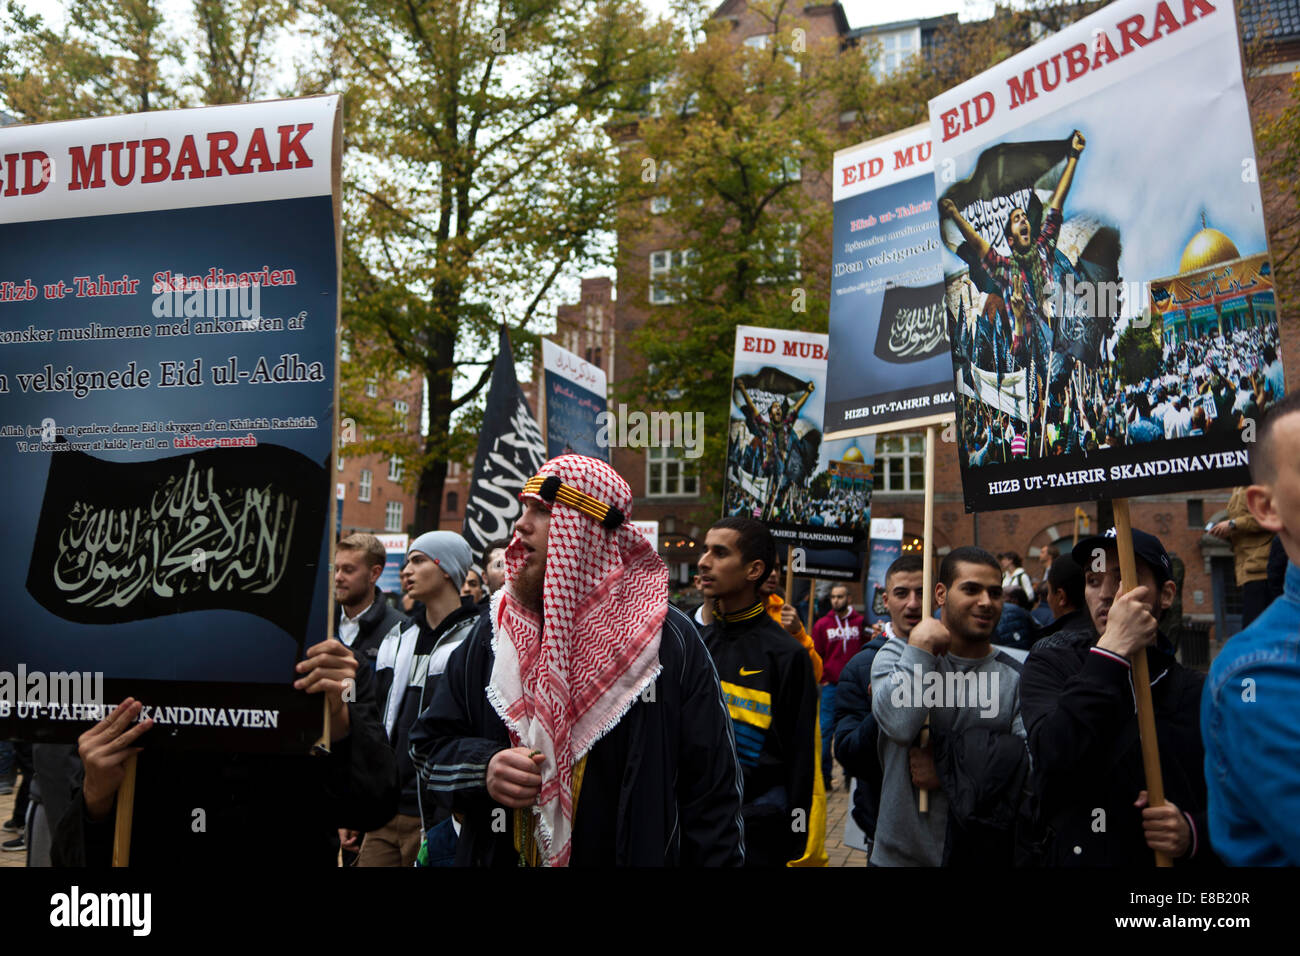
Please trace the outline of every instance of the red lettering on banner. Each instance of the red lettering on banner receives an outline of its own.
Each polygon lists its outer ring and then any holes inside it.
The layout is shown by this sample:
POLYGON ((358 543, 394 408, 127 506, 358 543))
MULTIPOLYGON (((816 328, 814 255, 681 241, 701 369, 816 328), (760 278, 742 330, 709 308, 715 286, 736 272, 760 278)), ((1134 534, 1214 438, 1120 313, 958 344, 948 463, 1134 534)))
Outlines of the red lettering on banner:
POLYGON ((190 169, 188 178, 193 179, 203 178, 205 174, 200 163, 195 142, 193 135, 186 135, 182 143, 171 178, 176 181, 184 178, 184 172, 186 168, 190 169))
POLYGON ((116 142, 109 144, 110 158, 110 173, 115 184, 119 186, 126 186, 135 178, 136 161, 135 150, 140 145, 138 141, 131 140, 124 143, 116 142), (119 160, 120 154, 124 149, 129 159, 129 165, 126 172, 122 174, 119 160))
POLYGON ((255 129, 250 140, 244 159, 243 168, 252 169, 254 159, 258 160, 257 172, 268 172, 278 168, 272 162, 264 130, 260 127, 255 129))
POLYGON ((1007 79, 1010 97, 1010 109, 1014 109, 1027 102, 1036 98, 1037 94, 1034 82, 1034 69, 1030 68, 1024 72, 1021 77, 1012 76, 1007 79))
POLYGON ((88 158, 83 147, 69 147, 70 167, 69 190, 79 190, 85 188, 103 188, 106 184, 103 174, 103 155, 106 148, 106 144, 97 144, 89 148, 90 154, 88 158))
POLYGON ((156 138, 143 141, 143 174, 140 180, 142 184, 159 182, 167 178, 170 172, 170 162, 167 156, 171 146, 168 140, 160 138, 156 138))
POLYGON ((1067 72, 1066 81, 1071 82, 1086 73, 1089 67, 1087 46, 1083 42, 1067 48, 1064 52, 1067 72))
POLYGON ((250 167, 236 165, 232 155, 238 145, 238 135, 231 131, 220 131, 206 134, 209 145, 209 162, 206 176, 210 177, 222 175, 221 165, 225 166, 226 172, 232 175, 247 173, 251 171, 250 167))
POLYGON ((1155 21, 1152 27, 1152 40, 1158 39, 1179 29, 1180 25, 1166 2, 1162 0, 1157 7, 1155 21))
POLYGON ((276 164, 275 169, 282 170, 293 168, 309 168, 313 166, 312 160, 308 157, 301 144, 302 137, 312 129, 314 124, 297 124, 296 133, 291 125, 277 127, 280 138, 280 161, 276 164), (289 159, 290 153, 297 157, 291 165, 289 159))
POLYGON ((1122 47, 1120 55, 1126 55, 1135 49, 1144 46, 1150 41, 1140 32, 1144 23, 1144 18, 1140 13, 1122 20, 1118 24, 1122 47))

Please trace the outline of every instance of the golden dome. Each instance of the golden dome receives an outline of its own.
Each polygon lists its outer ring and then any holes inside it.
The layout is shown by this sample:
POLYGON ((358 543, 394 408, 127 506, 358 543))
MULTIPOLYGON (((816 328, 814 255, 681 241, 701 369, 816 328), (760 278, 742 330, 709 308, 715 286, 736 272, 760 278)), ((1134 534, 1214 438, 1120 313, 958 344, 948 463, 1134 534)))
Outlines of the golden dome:
POLYGON ((846 462, 860 463, 864 462, 864 455, 855 443, 843 455, 842 460, 846 462))
POLYGON ((1215 264, 1240 258, 1241 254, 1231 239, 1221 231, 1207 226, 1194 235, 1185 248, 1180 261, 1179 269, 1180 275, 1206 268, 1215 264))

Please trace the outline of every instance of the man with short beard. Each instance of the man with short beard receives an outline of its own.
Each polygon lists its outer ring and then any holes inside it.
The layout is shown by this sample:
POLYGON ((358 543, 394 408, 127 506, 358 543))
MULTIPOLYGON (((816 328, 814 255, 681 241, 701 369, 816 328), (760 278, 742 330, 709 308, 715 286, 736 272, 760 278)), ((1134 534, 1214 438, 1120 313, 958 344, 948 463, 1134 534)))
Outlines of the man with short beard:
POLYGON ((1153 866, 1155 849, 1165 853, 1177 864, 1210 859, 1199 711, 1203 675, 1179 665, 1168 639, 1157 631, 1157 621, 1177 595, 1170 559, 1158 538, 1137 529, 1132 530, 1138 585, 1119 596, 1120 569, 1114 528, 1078 542, 1071 556, 1085 570, 1085 599, 1094 628, 1084 631, 1062 631, 1036 643, 1024 665, 1021 693, 1042 819, 1052 835, 1046 849, 1049 866, 1153 866), (1142 652, 1147 658, 1166 804, 1149 808, 1132 681, 1132 658, 1142 652))
POLYGON ((486 866, 737 865, 743 862, 740 774, 728 715, 708 653, 689 619, 668 604, 668 568, 630 521, 631 491, 606 462, 569 454, 547 461, 520 494, 525 508, 506 553, 507 581, 473 631, 452 656, 429 705, 411 732, 411 755, 427 791, 462 822, 455 863, 486 866))
POLYGON ((387 561, 386 549, 375 535, 355 532, 340 540, 336 548, 334 572, 336 611, 336 636, 351 649, 358 660, 373 667, 379 646, 388 633, 403 624, 403 614, 389 604, 377 583, 387 561))
POLYGON ((908 554, 899 557, 887 569, 885 577, 885 605, 889 617, 884 634, 869 641, 844 667, 840 674, 835 701, 834 736, 835 755, 845 770, 846 777, 857 778, 851 815, 866 836, 869 859, 878 815, 883 775, 879 745, 879 725, 872 714, 871 691, 871 667, 876 654, 892 635, 906 641, 922 615, 923 563, 920 555, 908 554))
POLYGON ((1013 860, 1013 828, 1029 767, 1019 703, 1019 662, 990 644, 1002 608, 1002 573, 996 558, 980 548, 958 547, 943 559, 934 593, 942 617, 921 619, 911 630, 906 641, 893 637, 878 651, 872 665, 872 712, 880 726, 880 748, 884 777, 871 863, 883 866, 1009 866, 1013 860), (920 789, 929 791, 929 810, 922 814, 917 803, 920 789), (929 717, 931 741, 919 747, 919 735, 929 717))

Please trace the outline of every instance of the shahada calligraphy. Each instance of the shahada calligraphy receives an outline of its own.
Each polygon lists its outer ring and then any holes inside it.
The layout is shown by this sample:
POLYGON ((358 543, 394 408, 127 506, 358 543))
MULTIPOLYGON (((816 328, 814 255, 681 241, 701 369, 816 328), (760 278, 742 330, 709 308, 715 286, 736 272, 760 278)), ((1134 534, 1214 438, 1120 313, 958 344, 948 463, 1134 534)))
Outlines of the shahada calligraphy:
POLYGON ((196 610, 223 609, 246 611, 276 623, 301 640, 310 608, 329 492, 326 470, 295 451, 273 444, 250 449, 216 449, 139 463, 108 462, 75 450, 53 455, 27 582, 28 591, 48 610, 65 619, 94 624, 116 623, 196 610))

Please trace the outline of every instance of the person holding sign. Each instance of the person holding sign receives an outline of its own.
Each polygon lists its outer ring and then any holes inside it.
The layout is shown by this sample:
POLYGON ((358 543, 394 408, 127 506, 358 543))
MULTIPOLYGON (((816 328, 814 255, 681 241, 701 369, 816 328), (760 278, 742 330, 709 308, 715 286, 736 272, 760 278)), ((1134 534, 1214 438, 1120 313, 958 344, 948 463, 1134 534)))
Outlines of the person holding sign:
POLYGON ((1119 596, 1120 570, 1115 534, 1114 530, 1080 540, 1070 555, 1085 570, 1085 597, 1093 627, 1086 631, 1062 631, 1036 643, 1024 665, 1021 695, 1043 819, 1054 835, 1046 848, 1048 864, 1070 866, 1152 866, 1154 849, 1166 854, 1176 863, 1213 861, 1206 821, 1206 794, 1199 710, 1203 676, 1178 664, 1168 639, 1157 630, 1157 620, 1177 596, 1170 558, 1158 538, 1135 528, 1132 533, 1137 567, 1137 586, 1119 596), (1149 808, 1131 677, 1133 656, 1146 653, 1166 804, 1149 808))
POLYGON ((1276 533, 1288 558, 1284 592, 1248 627, 1231 638, 1212 663, 1201 703, 1201 719, 1205 740, 1205 772, 1209 793, 1209 829, 1218 854, 1231 866, 1300 865, 1300 657, 1297 653, 1300 631, 1300 390, 1275 405, 1265 416, 1249 458, 1253 483, 1245 489, 1245 500, 1260 528, 1276 533))
POLYGON ((1002 572, 995 557, 982 549, 967 546, 954 549, 941 562, 935 596, 942 618, 925 618, 911 627, 906 641, 895 635, 877 652, 871 668, 871 711, 879 725, 884 776, 871 863, 882 866, 1010 866, 1014 859, 1014 827, 1030 767, 1019 703, 1020 663, 990 643, 1002 610, 1002 572), (932 742, 923 747, 916 744, 928 717, 932 742), (918 790, 930 791, 928 812, 918 809, 918 790))
POLYGON ((338 828, 366 831, 379 828, 395 814, 399 795, 395 757, 385 739, 376 708, 371 667, 359 666, 353 653, 339 641, 327 640, 309 648, 293 687, 310 694, 326 694, 330 707, 331 752, 313 755, 215 753, 146 749, 138 745, 154 726, 153 719, 139 720, 144 703, 129 696, 77 741, 85 769, 84 782, 56 827, 51 854, 53 865, 107 867, 113 856, 114 811, 128 756, 139 753, 130 858, 133 866, 189 870, 206 867, 335 867, 338 863, 338 828))
POLYGON ((744 859, 739 768, 718 681, 704 644, 688 618, 668 604, 668 568, 629 519, 632 494, 625 481, 604 461, 571 454, 550 460, 524 486, 520 499, 526 504, 506 553, 507 583, 449 660, 429 704, 410 732, 410 754, 426 791, 461 822, 455 864, 485 866, 595 866, 740 865, 744 859))

